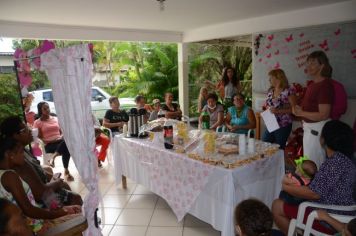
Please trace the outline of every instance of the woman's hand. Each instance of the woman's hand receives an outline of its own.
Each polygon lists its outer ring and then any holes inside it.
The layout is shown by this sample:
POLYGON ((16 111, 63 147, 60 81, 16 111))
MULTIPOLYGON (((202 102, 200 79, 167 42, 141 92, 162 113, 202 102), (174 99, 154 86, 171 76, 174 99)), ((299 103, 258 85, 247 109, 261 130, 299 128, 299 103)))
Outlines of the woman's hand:
POLYGON ((288 185, 293 184, 294 186, 295 182, 294 181, 289 174, 287 174, 283 177, 282 181, 282 184, 284 184, 288 185))
POLYGON ((239 126, 237 125, 233 126, 230 126, 230 129, 228 126, 228 129, 232 132, 234 132, 239 129, 239 126))
POLYGON ((299 106, 297 105, 293 107, 292 110, 292 111, 295 116, 302 116, 302 112, 303 112, 302 108, 299 106))
POLYGON ((71 214, 77 214, 82 212, 81 206, 77 205, 72 205, 70 206, 64 206, 63 209, 68 215, 71 214))
POLYGON ((274 114, 278 114, 278 109, 273 107, 270 107, 270 112, 274 114))
POLYGON ((325 220, 328 219, 329 215, 325 210, 317 210, 317 219, 321 220, 325 220))

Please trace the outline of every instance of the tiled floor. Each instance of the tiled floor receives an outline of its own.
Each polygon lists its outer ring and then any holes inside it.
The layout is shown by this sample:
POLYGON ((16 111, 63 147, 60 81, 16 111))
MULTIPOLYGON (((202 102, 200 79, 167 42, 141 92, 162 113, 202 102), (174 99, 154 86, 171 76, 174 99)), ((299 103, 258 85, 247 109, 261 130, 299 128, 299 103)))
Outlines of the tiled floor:
MULTIPOLYGON (((99 187, 103 196, 104 212, 104 216, 101 216, 102 220, 102 232, 104 236, 114 236, 118 235, 129 236, 217 236, 221 233, 215 230, 209 225, 188 214, 180 223, 177 219, 172 211, 164 200, 151 192, 143 186, 139 185, 128 179, 128 189, 123 189, 121 185, 117 188, 114 183, 114 168, 106 163, 103 163, 103 168, 99 170, 99 187)), ((79 192, 84 197, 88 192, 81 181, 77 171, 72 160, 70 161, 70 170, 76 180, 69 183, 73 191, 79 192)), ((55 172, 63 172, 61 156, 56 159, 56 165, 55 172)))

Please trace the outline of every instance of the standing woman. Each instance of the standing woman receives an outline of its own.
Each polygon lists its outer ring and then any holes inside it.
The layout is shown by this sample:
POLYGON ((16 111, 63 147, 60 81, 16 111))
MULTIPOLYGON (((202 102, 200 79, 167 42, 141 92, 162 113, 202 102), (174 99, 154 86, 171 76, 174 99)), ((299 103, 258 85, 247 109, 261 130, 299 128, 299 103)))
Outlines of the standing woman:
POLYGON ((234 94, 236 94, 241 91, 239 80, 237 77, 236 71, 231 67, 225 67, 223 71, 222 77, 220 81, 215 85, 210 82, 211 81, 206 81, 207 84, 211 86, 215 86, 215 87, 218 91, 220 96, 223 100, 225 109, 233 105, 232 99, 234 94))
POLYGON ((199 115, 201 113, 203 108, 207 105, 208 89, 206 87, 202 87, 200 90, 198 100, 198 111, 199 115))
POLYGON ((313 78, 313 82, 307 88, 301 107, 295 106, 293 114, 303 119, 303 127, 304 131, 303 140, 303 146, 304 154, 316 163, 318 167, 325 161, 325 153, 319 141, 321 131, 325 123, 329 120, 334 97, 333 87, 331 79, 332 73, 332 68, 326 55, 323 51, 314 51, 308 56, 306 69, 309 76, 313 78))
POLYGON ((292 129, 292 109, 296 104, 296 98, 295 93, 293 89, 289 87, 287 78, 284 71, 280 69, 274 69, 269 72, 269 78, 271 86, 268 92, 266 102, 267 106, 270 110, 276 117, 280 128, 270 133, 267 129, 263 135, 262 140, 266 142, 275 143, 279 144, 281 149, 284 149, 288 138, 292 129))
POLYGON ((38 136, 44 143, 46 152, 51 153, 55 153, 51 162, 52 166, 54 166, 54 158, 58 155, 62 155, 62 160, 64 168, 64 175, 67 181, 73 181, 74 179, 70 173, 68 169, 70 158, 70 154, 63 137, 58 121, 57 117, 51 116, 50 113, 50 109, 48 103, 44 102, 40 102, 37 106, 38 110, 38 114, 39 118, 34 122, 34 128, 38 128, 39 132, 38 136))

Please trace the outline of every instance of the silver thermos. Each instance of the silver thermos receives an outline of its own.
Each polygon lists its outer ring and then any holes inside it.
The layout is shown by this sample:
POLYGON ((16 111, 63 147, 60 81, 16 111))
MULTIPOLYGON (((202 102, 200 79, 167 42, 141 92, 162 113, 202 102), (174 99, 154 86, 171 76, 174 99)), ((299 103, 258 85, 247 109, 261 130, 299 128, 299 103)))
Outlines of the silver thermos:
POLYGON ((128 131, 129 136, 132 137, 137 137, 138 135, 138 127, 139 129, 138 122, 138 113, 136 108, 132 108, 129 113, 128 131))

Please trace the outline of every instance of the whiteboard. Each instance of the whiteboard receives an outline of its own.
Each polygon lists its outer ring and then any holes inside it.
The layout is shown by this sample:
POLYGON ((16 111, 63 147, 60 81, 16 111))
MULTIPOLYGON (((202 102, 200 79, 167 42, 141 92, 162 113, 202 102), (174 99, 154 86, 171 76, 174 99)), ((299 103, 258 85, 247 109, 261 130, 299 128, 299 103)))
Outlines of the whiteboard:
POLYGON ((276 32, 271 32, 257 33, 253 35, 253 73, 252 88, 254 93, 265 93, 270 86, 268 78, 268 73, 271 69, 280 68, 284 70, 290 83, 296 82, 305 85, 307 80, 311 79, 305 74, 305 65, 306 57, 312 52, 318 50, 322 50, 326 53, 333 68, 333 79, 340 81, 344 86, 349 97, 356 98, 356 22, 343 23, 333 24, 285 30, 276 32), (259 46, 255 45, 259 40, 259 46))

